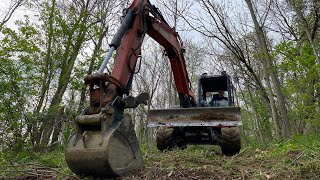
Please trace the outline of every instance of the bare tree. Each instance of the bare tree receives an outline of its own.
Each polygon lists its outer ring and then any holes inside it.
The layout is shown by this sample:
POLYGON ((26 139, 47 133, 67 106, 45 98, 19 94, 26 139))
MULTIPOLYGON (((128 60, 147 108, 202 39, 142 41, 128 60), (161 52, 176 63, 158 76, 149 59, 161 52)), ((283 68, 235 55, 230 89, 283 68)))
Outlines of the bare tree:
POLYGON ((156 101, 157 96, 166 97, 166 93, 161 92, 161 90, 157 88, 161 85, 161 81, 165 78, 166 74, 164 72, 164 68, 165 64, 167 64, 166 60, 162 55, 162 48, 158 45, 154 46, 154 41, 149 39, 149 43, 146 43, 143 47, 142 51, 144 52, 143 57, 137 66, 137 72, 134 78, 133 88, 132 90, 134 94, 139 94, 143 92, 148 92, 150 97, 148 103, 147 107, 143 106, 139 106, 134 112, 135 118, 134 116, 138 136, 140 140, 150 140, 149 135, 147 127, 147 114, 149 110, 155 108, 154 106, 158 104, 157 99, 156 101))
MULTIPOLYGON (((171 24, 175 30, 181 29, 180 26, 182 25, 180 19, 181 21, 181 14, 189 13, 188 12, 189 8, 191 4, 187 1, 169 0, 159 0, 157 1, 160 6, 161 12, 166 16, 166 20, 171 23, 171 24)), ((178 99, 178 94, 175 86, 172 72, 170 70, 169 74, 168 87, 169 106, 175 105, 179 104, 178 99)))
MULTIPOLYGON (((253 6, 251 0, 245 0, 249 9, 254 25, 257 38, 261 53, 262 53, 262 60, 265 70, 265 74, 268 78, 270 74, 271 79, 274 89, 276 95, 279 102, 279 106, 280 112, 284 126, 284 134, 286 138, 290 137, 290 130, 291 130, 286 108, 285 101, 284 97, 281 91, 281 88, 279 80, 275 71, 274 72, 274 67, 272 63, 272 59, 269 51, 266 36, 263 27, 258 21, 257 18, 256 13, 253 8, 253 6)), ((270 91, 269 94, 272 98, 272 94, 270 91)), ((268 81, 267 78, 266 81, 268 81)))
MULTIPOLYGON (((274 101, 274 94, 266 90, 271 89, 271 85, 267 83, 267 89, 264 87, 263 82, 259 76, 259 66, 255 68, 253 67, 252 60, 253 56, 249 55, 255 50, 252 51, 249 43, 250 39, 250 35, 245 27, 243 31, 244 32, 240 32, 239 24, 236 24, 232 21, 231 16, 226 10, 228 8, 223 5, 220 5, 212 1, 204 0, 200 0, 198 1, 204 12, 197 15, 192 14, 184 17, 185 20, 192 28, 206 37, 211 39, 215 39, 217 43, 215 47, 210 49, 210 53, 217 51, 217 46, 220 46, 223 52, 230 51, 233 57, 225 60, 231 62, 233 58, 236 62, 232 63, 237 65, 242 72, 250 77, 249 81, 254 82, 257 89, 261 92, 260 95, 265 103, 269 111, 272 115, 272 118, 275 124, 277 135, 278 137, 279 127, 279 122, 277 114, 277 110, 274 101), (206 16, 201 14, 206 14, 206 16)), ((268 80, 268 77, 263 80, 268 80)), ((255 39, 250 41, 256 41, 255 39)), ((217 55, 217 53, 211 55, 217 55)))
POLYGON ((28 0, 12 0, 9 6, 7 11, 3 17, 0 23, 0 31, 4 25, 8 22, 13 15, 16 10, 20 7, 24 5, 24 3, 28 0))
POLYGON ((301 25, 306 34, 308 40, 311 46, 313 51, 316 58, 317 63, 320 64, 320 53, 318 49, 317 48, 317 42, 315 41, 316 37, 316 33, 318 30, 320 26, 320 2, 318 1, 314 1, 308 2, 293 0, 288 0, 288 4, 292 6, 293 9, 296 14, 301 25), (308 5, 307 4, 311 5, 310 9, 310 13, 309 16, 315 16, 310 19, 313 19, 310 23, 307 19, 311 17, 307 17, 306 16, 304 12, 308 11, 306 9, 308 5))

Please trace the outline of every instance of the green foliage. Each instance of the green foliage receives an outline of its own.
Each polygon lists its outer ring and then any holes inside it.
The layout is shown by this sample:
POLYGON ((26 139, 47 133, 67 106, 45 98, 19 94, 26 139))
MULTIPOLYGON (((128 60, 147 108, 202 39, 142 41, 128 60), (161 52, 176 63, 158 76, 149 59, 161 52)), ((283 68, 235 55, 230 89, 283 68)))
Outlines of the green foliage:
MULTIPOLYGON (((106 2, 90 3, 85 7, 80 4, 54 1, 45 1, 39 4, 32 2, 28 3, 31 11, 36 10, 39 14, 32 16, 25 16, 15 23, 16 28, 1 28, 0 47, 0 102, 0 124, 2 128, 0 130, 0 143, 3 149, 8 149, 17 151, 30 149, 30 146, 36 145, 41 142, 40 139, 43 130, 50 133, 54 124, 51 121, 55 120, 56 113, 62 104, 72 108, 67 109, 69 114, 77 113, 78 98, 76 97, 81 89, 83 84, 83 78, 86 73, 92 53, 90 50, 95 44, 102 31, 105 31, 106 27, 104 23, 107 14, 111 8, 104 6, 106 2), (68 99, 69 94, 65 95, 65 91, 69 91, 69 89, 73 89, 73 95, 71 100, 68 99), (46 113, 55 111, 52 116, 46 113), (94 38, 95 42, 91 42, 94 38)), ((66 128, 59 139, 64 143, 70 135, 73 128, 70 124, 60 126, 66 128)), ((73 121, 75 116, 73 114, 68 121, 73 121)), ((100 56, 103 50, 99 50, 96 56, 100 56)), ((113 6, 110 2, 108 5, 113 6)))
POLYGON ((299 150, 303 152, 307 155, 311 155, 312 154, 320 149, 320 135, 318 134, 312 134, 308 135, 296 135, 291 139, 290 140, 277 143, 271 145, 273 146, 269 147, 272 148, 271 155, 276 156, 281 156, 289 152, 290 151, 299 150))
POLYGON ((297 132, 301 133, 306 132, 311 132, 319 126, 318 120, 320 116, 318 105, 319 100, 315 97, 316 92, 320 90, 319 87, 320 83, 319 81, 320 73, 319 64, 317 64, 315 56, 309 43, 297 44, 291 41, 287 42, 283 42, 279 44, 274 52, 274 56, 276 56, 282 60, 279 63, 279 70, 280 76, 284 77, 285 82, 282 89, 285 94, 291 105, 290 110, 290 117, 297 132))
POLYGON ((36 89, 40 76, 38 67, 40 54, 41 54, 39 43, 38 32, 29 21, 27 16, 25 22, 19 21, 16 23, 19 29, 15 30, 8 28, 4 28, 2 31, 3 38, 0 44, 0 58, 1 62, 0 67, 0 101, 2 102, 0 105, 0 122, 2 125, 1 133, 5 134, 1 137, 0 141, 4 148, 10 148, 16 151, 20 150, 29 146, 27 141, 24 137, 26 132, 23 129, 29 121, 29 113, 33 103, 31 97, 37 94, 38 89, 36 89))

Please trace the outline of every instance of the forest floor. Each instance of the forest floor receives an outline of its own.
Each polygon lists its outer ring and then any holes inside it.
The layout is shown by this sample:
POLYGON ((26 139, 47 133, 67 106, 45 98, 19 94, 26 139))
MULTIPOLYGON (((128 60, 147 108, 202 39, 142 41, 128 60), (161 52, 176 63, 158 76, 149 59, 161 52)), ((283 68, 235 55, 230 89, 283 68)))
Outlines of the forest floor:
POLYGON ((192 146, 185 150, 175 150, 167 152, 158 152, 149 154, 145 157, 146 165, 144 170, 132 176, 123 178, 124 179, 320 179, 320 153, 311 154, 302 150, 289 150, 283 154, 274 154, 268 149, 262 150, 258 148, 254 149, 248 148, 243 149, 240 154, 230 157, 222 155, 217 148, 208 146, 192 146))
MULTIPOLYGON (((242 149, 240 153, 234 156, 225 156, 221 154, 218 146, 190 146, 184 150, 175 149, 167 152, 160 152, 152 145, 144 145, 141 147, 145 162, 145 166, 144 170, 139 171, 130 176, 118 178, 123 180, 130 179, 232 179, 320 179, 320 142, 319 137, 300 137, 287 141, 273 144, 266 148, 253 148, 252 146, 242 149)), ((61 149, 44 154, 25 152, 21 152, 14 155, 9 153, 3 154, 0 158, 0 179, 80 179, 72 174, 66 165, 63 155, 63 150, 61 149)))

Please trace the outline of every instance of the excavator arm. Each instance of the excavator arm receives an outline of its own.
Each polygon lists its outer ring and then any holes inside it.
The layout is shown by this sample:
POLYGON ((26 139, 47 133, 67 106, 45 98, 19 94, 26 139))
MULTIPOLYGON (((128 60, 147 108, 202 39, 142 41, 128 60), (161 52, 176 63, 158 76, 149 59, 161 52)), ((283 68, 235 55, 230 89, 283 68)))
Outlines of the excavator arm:
MULTIPOLYGON (((111 75, 124 85, 128 90, 130 89, 135 66, 138 58, 141 53, 141 46, 145 34, 147 34, 164 47, 170 61, 175 83, 181 102, 181 106, 186 107, 195 106, 195 98, 193 93, 190 88, 190 84, 186 68, 185 60, 183 54, 184 52, 183 45, 178 34, 175 29, 170 27, 156 7, 150 4, 149 0, 135 0, 129 8, 128 12, 133 11, 133 17, 131 21, 132 25, 127 29, 119 31, 126 31, 123 37, 117 53, 116 62, 111 75)), ((131 13, 127 13, 127 16, 131 16, 131 13)))
MULTIPOLYGON (((138 58, 141 56, 141 46, 146 33, 147 34, 164 47, 170 61, 175 83, 182 107, 190 107, 195 105, 195 98, 193 93, 190 88, 190 83, 186 68, 185 60, 183 54, 184 52, 183 45, 178 34, 175 29, 170 27, 156 7, 150 4, 149 0, 135 0, 127 10, 127 12, 122 24, 117 33, 110 44, 111 48, 117 49, 117 53, 113 69, 111 74, 109 77, 109 83, 102 100, 102 107, 113 100, 116 96, 120 96, 123 94, 128 94, 131 88, 131 84, 138 58)), ((104 63, 101 68, 102 70, 106 67, 104 63)))
POLYGON ((164 47, 170 61, 175 84, 179 95, 180 102, 180 106, 185 108, 195 106, 195 100, 194 93, 191 91, 189 77, 188 79, 188 74, 186 69, 186 65, 183 53, 185 52, 182 42, 177 32, 172 28, 163 20, 162 21, 156 18, 147 15, 147 19, 148 27, 147 34, 154 39, 161 45, 164 47))

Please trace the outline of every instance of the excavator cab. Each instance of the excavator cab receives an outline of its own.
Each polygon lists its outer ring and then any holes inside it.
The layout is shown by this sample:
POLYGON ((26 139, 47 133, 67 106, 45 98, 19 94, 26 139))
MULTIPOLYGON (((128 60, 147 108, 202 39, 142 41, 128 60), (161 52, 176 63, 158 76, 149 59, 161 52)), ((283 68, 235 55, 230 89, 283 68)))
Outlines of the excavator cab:
POLYGON ((220 107, 233 106, 234 104, 233 86, 230 79, 230 76, 227 75, 225 71, 224 71, 220 74, 222 75, 208 76, 207 73, 203 73, 201 77, 199 78, 198 89, 198 101, 199 107, 220 107))

